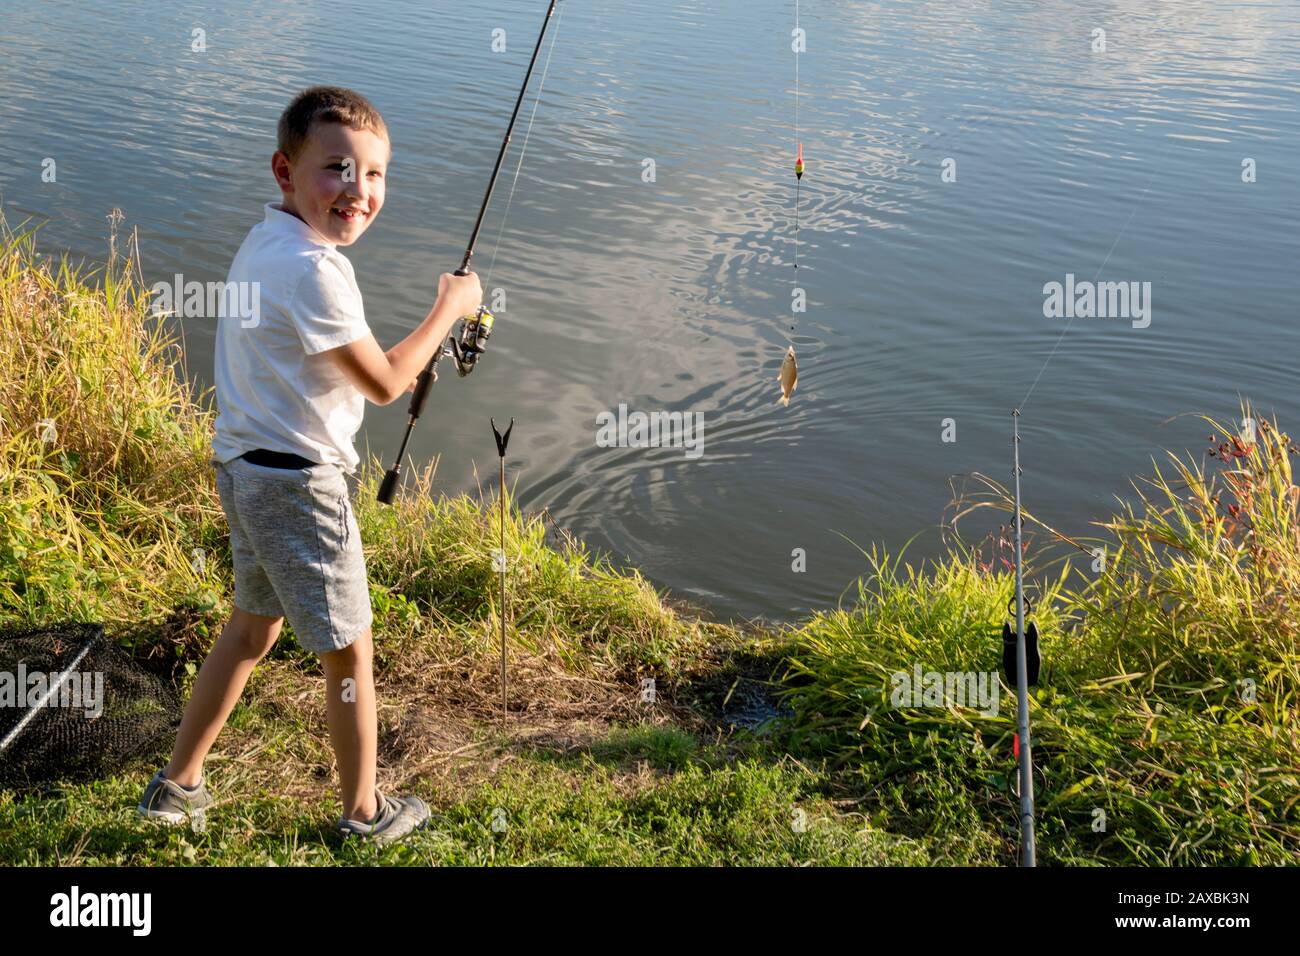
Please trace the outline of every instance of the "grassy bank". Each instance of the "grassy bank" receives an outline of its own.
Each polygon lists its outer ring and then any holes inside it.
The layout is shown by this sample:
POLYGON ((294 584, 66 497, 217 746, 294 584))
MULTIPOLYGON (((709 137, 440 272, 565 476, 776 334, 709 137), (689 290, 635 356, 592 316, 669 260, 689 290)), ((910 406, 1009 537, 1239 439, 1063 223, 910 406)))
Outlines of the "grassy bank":
MULTIPOLYGON (((510 722, 500 726, 496 660, 499 617, 491 560, 500 531, 495 498, 434 496, 427 470, 392 508, 374 502, 383 464, 367 462, 353 500, 370 570, 379 685, 381 785, 425 794, 439 819, 411 845, 381 850, 338 846, 328 834, 336 813, 319 667, 287 636, 258 670, 209 762, 209 780, 220 801, 204 834, 159 830, 135 820, 132 806, 152 767, 147 760, 110 779, 0 792, 1 863, 228 863, 1005 864, 1015 861, 1014 691, 1001 685, 999 708, 896 706, 890 695, 898 671, 997 671, 1010 577, 1001 561, 955 543, 949 560, 918 570, 876 552, 852 602, 781 631, 712 623, 589 552, 546 515, 509 510, 505 532, 511 561, 510 722), (655 678, 656 700, 642 700, 642 679, 655 678)), ((1104 522, 1100 570, 1090 553, 1071 558, 1068 541, 1032 551, 1046 670, 1032 696, 1041 860, 1055 864, 1293 863, 1300 857, 1295 596, 1300 585, 1300 536, 1288 438, 1262 420, 1256 442, 1232 444, 1239 427, 1214 426, 1222 459, 1173 462, 1145 488, 1147 501, 1104 522)), ((0 601, 6 622, 100 621, 149 668, 182 690, 231 610, 231 555, 208 460, 214 411, 191 400, 177 344, 146 311, 140 280, 129 259, 92 273, 37 259, 31 237, 6 233, 0 247, 0 601)), ((989 481, 974 518, 1004 506, 1002 490, 989 481)))

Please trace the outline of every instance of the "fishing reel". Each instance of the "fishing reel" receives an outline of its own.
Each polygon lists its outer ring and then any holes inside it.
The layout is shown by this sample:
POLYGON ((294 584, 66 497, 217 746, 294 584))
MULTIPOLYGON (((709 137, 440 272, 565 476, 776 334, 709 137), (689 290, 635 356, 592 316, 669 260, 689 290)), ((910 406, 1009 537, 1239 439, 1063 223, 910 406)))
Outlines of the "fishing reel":
POLYGON ((464 377, 472 372, 479 358, 483 354, 494 325, 495 317, 485 306, 481 305, 473 315, 463 317, 457 334, 450 339, 450 349, 446 351, 453 358, 459 376, 464 377))

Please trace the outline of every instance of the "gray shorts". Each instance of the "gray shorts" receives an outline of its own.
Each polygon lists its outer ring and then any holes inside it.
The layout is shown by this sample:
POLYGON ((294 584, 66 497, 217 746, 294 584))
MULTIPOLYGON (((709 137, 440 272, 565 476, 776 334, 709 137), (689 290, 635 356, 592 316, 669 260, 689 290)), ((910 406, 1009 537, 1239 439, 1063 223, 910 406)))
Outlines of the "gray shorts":
POLYGON ((362 544, 343 472, 337 464, 325 463, 302 469, 270 468, 236 458, 224 464, 212 459, 221 502, 229 525, 234 572, 234 605, 251 614, 287 619, 304 650, 320 653, 346 648, 373 623, 362 544))

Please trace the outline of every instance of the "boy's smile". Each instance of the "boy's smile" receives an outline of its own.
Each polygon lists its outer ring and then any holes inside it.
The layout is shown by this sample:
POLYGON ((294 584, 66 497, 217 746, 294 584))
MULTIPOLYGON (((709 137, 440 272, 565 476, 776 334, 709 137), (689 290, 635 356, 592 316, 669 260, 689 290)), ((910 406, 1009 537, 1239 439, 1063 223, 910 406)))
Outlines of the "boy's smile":
POLYGON ((341 123, 319 121, 312 124, 308 137, 297 157, 292 161, 281 151, 273 156, 273 171, 283 193, 282 208, 307 223, 326 240, 336 245, 347 246, 359 239, 381 209, 385 195, 384 177, 390 153, 389 140, 368 130, 355 130, 341 123))

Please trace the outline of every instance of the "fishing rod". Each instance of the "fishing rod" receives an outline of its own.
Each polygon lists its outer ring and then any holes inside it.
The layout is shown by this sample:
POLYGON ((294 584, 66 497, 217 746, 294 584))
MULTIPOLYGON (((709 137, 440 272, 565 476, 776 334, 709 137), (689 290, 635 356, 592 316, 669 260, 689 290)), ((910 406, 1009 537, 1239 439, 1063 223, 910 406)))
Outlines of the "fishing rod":
MULTIPOLYGON (((1009 625, 1004 625, 1004 670, 1009 675, 1014 661, 1018 703, 1018 722, 1015 745, 1019 766, 1022 844, 1021 866, 1036 867, 1036 849, 1034 823, 1034 803, 1027 686, 1036 685, 1041 662, 1036 624, 1031 621, 1026 632, 1022 562, 1020 477, 1018 421, 1021 413, 1059 348, 1074 319, 1071 315, 1018 406, 1013 411, 1015 555, 1015 574, 1016 632, 1012 636, 1009 625)), ((1155 174, 1160 167, 1155 165, 1127 220, 1112 243, 1093 280, 1097 280, 1145 199, 1155 174)))
MULTIPOLYGON (((453 359, 459 376, 464 377, 471 373, 485 349, 495 321, 493 314, 481 304, 473 315, 462 317, 459 331, 437 349, 417 379, 408 410, 408 424, 393 466, 386 473, 376 497, 380 503, 391 504, 400 478, 401 463, 415 425, 422 411, 432 384, 437 380, 437 363, 445 354, 453 359)), ((487 209, 489 205, 538 56, 558 1, 551 0, 524 78, 461 264, 454 274, 466 277, 487 209)))
POLYGON ((1015 655, 1018 708, 1018 723, 1016 740, 1019 762, 1019 783, 1022 839, 1022 867, 1036 867, 1036 853, 1034 823, 1034 803, 1028 702, 1029 660, 1026 644, 1022 554, 1022 531, 1018 421, 1020 413, 1018 408, 1013 411, 1014 515, 1016 633, 1015 655))

